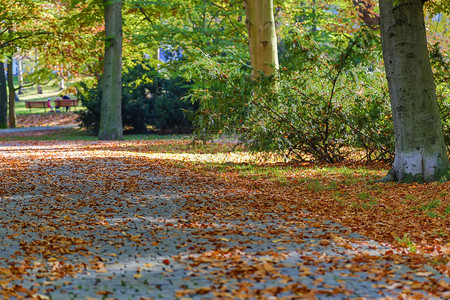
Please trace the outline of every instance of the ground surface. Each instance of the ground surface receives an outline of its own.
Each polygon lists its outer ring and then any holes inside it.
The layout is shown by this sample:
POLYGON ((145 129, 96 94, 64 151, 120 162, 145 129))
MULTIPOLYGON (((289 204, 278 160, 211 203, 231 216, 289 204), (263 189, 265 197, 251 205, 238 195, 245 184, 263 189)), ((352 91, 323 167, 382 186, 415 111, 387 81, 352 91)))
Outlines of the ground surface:
MULTIPOLYGON (((171 153, 168 141, 108 142, 73 142, 63 141, 19 142, 0 142, 0 278, 1 294, 4 298, 99 299, 282 299, 417 298, 444 299, 450 297, 450 279, 429 266, 422 255, 405 255, 345 227, 321 217, 305 203, 271 190, 270 186, 238 181, 223 173, 206 173, 190 167, 190 163, 210 154, 178 155, 171 153)), ((225 166, 236 163, 236 158, 231 154, 217 152, 225 166)), ((310 193, 309 200, 313 203, 320 194, 310 193)))
POLYGON ((78 124, 77 118, 77 114, 72 113, 68 112, 58 113, 51 112, 43 114, 25 114, 17 115, 17 128, 25 127, 54 126, 69 125, 73 125, 78 124))

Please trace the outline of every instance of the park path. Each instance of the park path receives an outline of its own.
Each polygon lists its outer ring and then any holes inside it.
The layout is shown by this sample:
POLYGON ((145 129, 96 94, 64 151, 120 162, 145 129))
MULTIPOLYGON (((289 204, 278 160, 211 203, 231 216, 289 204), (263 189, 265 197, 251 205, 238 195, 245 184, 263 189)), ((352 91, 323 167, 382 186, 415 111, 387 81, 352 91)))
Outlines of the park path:
POLYGON ((79 126, 76 124, 72 124, 68 125, 50 126, 29 127, 14 128, 6 129, 0 129, 0 134, 14 134, 18 133, 27 132, 48 131, 56 131, 60 130, 77 128, 79 126))
POLYGON ((258 191, 228 184, 226 180, 212 177, 203 177, 183 167, 183 163, 135 151, 131 142, 9 142, 0 145, 0 275, 1 297, 11 296, 44 299, 328 299, 397 299, 436 299, 449 298, 450 280, 424 264, 419 257, 405 256, 332 222, 320 222, 314 219, 313 214, 291 203, 280 203, 272 198, 269 191, 258 191))

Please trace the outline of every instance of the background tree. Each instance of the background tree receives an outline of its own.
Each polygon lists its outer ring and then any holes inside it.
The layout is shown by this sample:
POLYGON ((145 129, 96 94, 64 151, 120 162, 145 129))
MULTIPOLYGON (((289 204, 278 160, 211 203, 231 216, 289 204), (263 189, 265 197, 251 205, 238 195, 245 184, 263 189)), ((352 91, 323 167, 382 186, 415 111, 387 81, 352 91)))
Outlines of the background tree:
MULTIPOLYGON (((37 84, 38 90, 41 83, 46 83, 57 75, 64 78, 71 76, 92 75, 98 72, 102 55, 101 47, 103 43, 98 43, 98 34, 104 30, 103 20, 95 1, 70 1, 66 0, 48 1, 15 0, 10 1, 0 0, 0 59, 5 60, 17 53, 29 57, 33 64, 33 71, 26 74, 27 85, 37 84)), ((14 102, 8 106, 11 127, 15 127, 15 119, 14 102)), ((10 93, 17 89, 12 82, 7 85, 11 86, 10 93)), ((0 99, 4 103, 7 99, 0 99)))
POLYGON ((441 125, 432 70, 428 53, 424 20, 422 0, 406 0, 395 2, 384 0, 380 0, 382 48, 387 80, 388 80, 395 134, 395 158, 391 171, 382 181, 395 180, 405 182, 426 182, 440 180, 446 176, 449 170, 449 163, 441 125))
POLYGON ((16 123, 15 102, 15 89, 13 81, 13 66, 12 55, 8 57, 7 66, 7 74, 8 92, 8 96, 9 118, 9 126, 10 128, 14 128, 16 127, 16 123))
POLYGON ((53 1, 47 4, 50 15, 46 23, 46 29, 49 33, 49 37, 44 43, 40 43, 37 47, 38 53, 45 53, 45 55, 40 55, 40 60, 44 66, 55 74, 61 79, 78 78, 98 75, 101 70, 101 64, 104 53, 104 48, 103 37, 105 25, 104 25, 102 5, 97 1, 61 1, 53 1))
POLYGON ((105 29, 106 42, 105 45, 105 52, 102 79, 102 100, 100 120, 99 139, 104 140, 115 140, 123 138, 121 107, 122 77, 122 1, 118 0, 113 1, 105 0, 104 3, 105 29))
MULTIPOLYGON (((163 67, 168 67, 172 64, 166 60, 171 53, 180 53, 186 63, 196 61, 195 52, 199 49, 211 55, 219 55, 224 56, 231 49, 236 52, 248 52, 247 36, 244 21, 245 14, 241 0, 218 1, 184 0, 158 0, 156 1, 130 1, 128 5, 128 13, 124 16, 127 24, 126 30, 130 35, 133 46, 142 45, 153 52, 157 47, 162 50, 162 58, 166 63, 163 67)), ((157 63, 162 65, 161 61, 157 63)))
POLYGON ((6 80, 5 73, 4 64, 1 60, 0 63, 0 128, 7 128, 8 124, 7 119, 7 98, 6 80))
POLYGON ((35 33, 38 35, 42 33, 38 29, 30 30, 30 28, 22 30, 17 29, 21 27, 27 27, 22 24, 26 24, 32 19, 33 19, 37 12, 35 9, 36 7, 32 1, 24 0, 14 0, 12 1, 0 0, 0 63, 2 67, 0 71, 4 71, 3 62, 7 62, 8 77, 5 77, 3 72, 0 76, 0 85, 2 88, 8 86, 9 95, 2 93, 0 95, 0 126, 6 126, 5 119, 8 114, 9 123, 11 127, 15 127, 14 94, 15 90, 12 80, 12 54, 16 51, 19 44, 23 42, 35 33), (11 96, 13 100, 11 101, 11 96))

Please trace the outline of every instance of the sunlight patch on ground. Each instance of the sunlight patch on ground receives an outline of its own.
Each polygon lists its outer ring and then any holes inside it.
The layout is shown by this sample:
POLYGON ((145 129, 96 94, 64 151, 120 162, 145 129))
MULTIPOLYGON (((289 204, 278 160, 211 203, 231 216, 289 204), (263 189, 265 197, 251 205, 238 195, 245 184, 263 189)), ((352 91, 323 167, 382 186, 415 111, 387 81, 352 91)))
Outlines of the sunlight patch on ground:
MULTIPOLYGON (((59 142, 52 142, 35 144, 17 143, 9 143, 4 145, 0 145, 4 156, 18 158, 25 157, 46 158, 50 151, 53 158, 64 158, 113 157, 146 158, 152 160, 156 159, 163 160, 169 160, 186 162, 215 163, 241 163, 260 162, 269 160, 273 162, 281 161, 282 158, 274 156, 269 157, 258 154, 252 154, 247 152, 201 153, 187 153, 189 152, 176 153, 168 148, 168 152, 127 151, 120 148, 132 145, 142 145, 141 143, 119 142, 71 142, 61 141, 59 142), (98 149, 104 147, 112 147, 109 149, 98 149)), ((146 145, 152 144, 157 145, 159 142, 148 142, 146 145)))
POLYGON ((257 155, 252 155, 254 154, 239 152, 241 153, 226 153, 204 154, 182 153, 128 153, 134 156, 139 157, 143 157, 151 159, 159 159, 181 161, 185 162, 218 163, 245 163, 254 162, 258 159, 257 155))

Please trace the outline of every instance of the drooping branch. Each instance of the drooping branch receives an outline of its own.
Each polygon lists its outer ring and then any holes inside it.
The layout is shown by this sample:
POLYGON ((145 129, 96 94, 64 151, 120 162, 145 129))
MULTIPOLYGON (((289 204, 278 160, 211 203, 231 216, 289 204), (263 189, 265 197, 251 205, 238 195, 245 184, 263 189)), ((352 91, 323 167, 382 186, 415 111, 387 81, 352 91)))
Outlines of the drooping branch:
POLYGON ((3 48, 13 45, 16 42, 21 40, 25 40, 33 36, 42 35, 51 35, 54 33, 46 32, 38 32, 36 33, 32 33, 20 36, 18 36, 9 40, 0 43, 0 49, 3 48))
POLYGON ((147 15, 145 9, 140 5, 138 5, 139 12, 140 11, 143 15, 145 20, 149 22, 149 23, 153 25, 152 19, 147 15))

